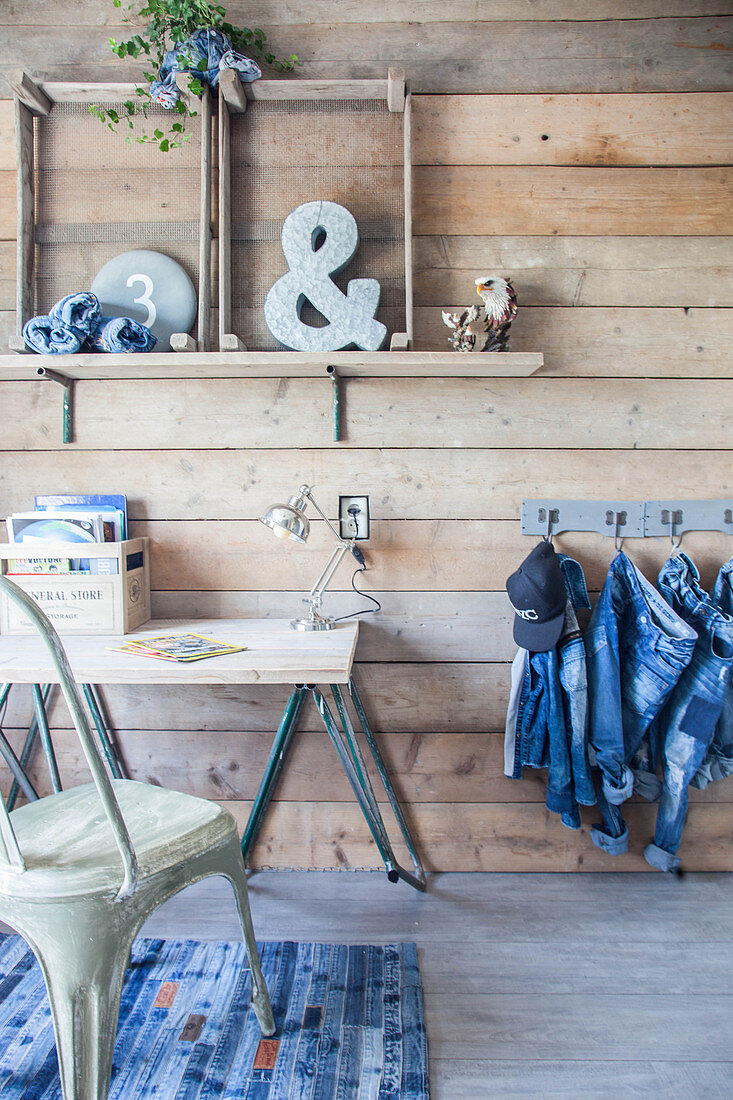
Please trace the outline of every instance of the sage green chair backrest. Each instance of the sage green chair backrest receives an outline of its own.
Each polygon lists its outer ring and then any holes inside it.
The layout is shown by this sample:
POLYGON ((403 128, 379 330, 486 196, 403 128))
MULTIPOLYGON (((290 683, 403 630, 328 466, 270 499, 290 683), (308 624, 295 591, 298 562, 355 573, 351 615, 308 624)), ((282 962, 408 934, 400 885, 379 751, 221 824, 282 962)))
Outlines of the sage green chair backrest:
MULTIPOLYGON (((66 701, 104 810, 112 829, 124 870, 123 880, 118 896, 123 896, 132 891, 137 880, 137 862, 130 836, 124 821, 114 789, 93 735, 79 688, 76 682, 60 639, 54 627, 34 600, 16 584, 5 576, 0 575, 0 590, 23 610, 39 631, 50 653, 66 701)), ((12 825, 11 817, 0 797, 0 858, 20 872, 25 871, 25 864, 12 825)))

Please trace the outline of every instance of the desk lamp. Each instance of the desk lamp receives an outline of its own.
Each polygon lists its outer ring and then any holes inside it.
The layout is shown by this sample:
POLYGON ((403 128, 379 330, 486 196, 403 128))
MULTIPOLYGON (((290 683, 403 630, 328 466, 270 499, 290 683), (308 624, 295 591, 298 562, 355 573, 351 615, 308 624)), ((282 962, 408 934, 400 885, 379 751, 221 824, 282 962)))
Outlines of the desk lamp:
MULTIPOLYGON (((293 629, 303 631, 319 631, 333 629, 335 621, 320 614, 323 594, 334 575, 344 555, 349 551, 362 567, 366 563, 361 551, 355 544, 355 539, 344 540, 313 497, 311 487, 303 484, 286 504, 273 504, 260 518, 261 522, 271 529, 278 538, 306 543, 310 532, 310 522, 305 513, 308 500, 324 520, 338 541, 323 570, 303 602, 309 605, 308 617, 292 620, 290 624, 293 629)), ((351 527, 355 536, 357 529, 353 513, 350 517, 351 527)))

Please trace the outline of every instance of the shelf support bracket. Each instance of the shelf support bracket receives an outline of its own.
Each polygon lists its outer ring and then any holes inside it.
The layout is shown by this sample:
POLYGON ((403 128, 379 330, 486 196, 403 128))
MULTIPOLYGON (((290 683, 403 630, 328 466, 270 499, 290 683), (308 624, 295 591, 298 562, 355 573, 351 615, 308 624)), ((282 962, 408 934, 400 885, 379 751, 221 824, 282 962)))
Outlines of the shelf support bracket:
POLYGON ((340 379, 336 367, 332 365, 326 366, 326 371, 332 381, 332 403, 333 425, 333 441, 338 442, 341 440, 340 429, 340 379))
POLYGON ((63 401, 63 419, 62 440, 64 444, 73 442, 73 413, 74 379, 44 366, 36 367, 36 373, 39 378, 45 378, 60 384, 64 388, 63 401))

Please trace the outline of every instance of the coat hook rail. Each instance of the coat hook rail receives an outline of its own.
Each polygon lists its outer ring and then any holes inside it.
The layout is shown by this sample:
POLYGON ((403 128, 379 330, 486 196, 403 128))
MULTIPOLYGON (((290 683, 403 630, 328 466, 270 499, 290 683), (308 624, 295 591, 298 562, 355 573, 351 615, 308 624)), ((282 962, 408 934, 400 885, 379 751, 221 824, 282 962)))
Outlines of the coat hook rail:
POLYGON ((733 500, 592 501, 543 499, 529 499, 522 502, 521 528, 522 534, 549 537, 568 531, 590 531, 617 539, 667 536, 678 539, 687 531, 719 531, 733 535, 733 500))
POLYGON ((528 535, 552 536, 567 531, 581 531, 596 532, 607 536, 642 537, 644 532, 644 502, 626 501, 599 501, 532 499, 522 502, 522 533, 528 535))
POLYGON ((63 386, 64 390, 63 403, 63 430, 62 439, 64 444, 73 442, 73 406, 74 380, 63 374, 43 366, 38 366, 35 373, 41 378, 46 378, 56 382, 63 386))

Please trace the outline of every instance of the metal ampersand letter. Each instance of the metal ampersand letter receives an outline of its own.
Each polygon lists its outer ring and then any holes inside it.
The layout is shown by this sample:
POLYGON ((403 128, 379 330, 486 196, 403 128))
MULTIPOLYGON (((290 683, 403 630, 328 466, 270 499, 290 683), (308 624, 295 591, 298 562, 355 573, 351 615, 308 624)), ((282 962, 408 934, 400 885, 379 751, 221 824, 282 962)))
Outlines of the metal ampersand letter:
POLYGON ((387 333, 386 327, 375 319, 380 295, 379 281, 372 279, 350 279, 345 295, 329 277, 344 269, 354 256, 358 243, 357 223, 351 213, 339 204, 328 201, 313 201, 297 207, 285 220, 282 231, 282 248, 290 270, 272 286, 266 297, 264 311, 266 323, 273 336, 285 347, 297 351, 325 352, 343 349, 354 345, 361 350, 375 351, 381 348, 387 333), (321 328, 305 324, 299 317, 306 299, 330 322, 321 328))

